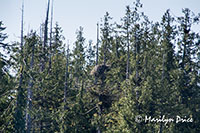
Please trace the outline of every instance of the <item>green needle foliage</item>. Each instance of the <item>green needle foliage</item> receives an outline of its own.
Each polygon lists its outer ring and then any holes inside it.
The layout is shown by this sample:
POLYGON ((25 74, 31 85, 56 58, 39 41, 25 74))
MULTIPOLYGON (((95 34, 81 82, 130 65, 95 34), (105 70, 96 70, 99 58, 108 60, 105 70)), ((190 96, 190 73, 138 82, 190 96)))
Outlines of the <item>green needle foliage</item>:
POLYGON ((4 42, 7 36, 4 32, 5 28, 0 20, 0 128, 2 132, 34 132, 89 133, 104 132, 113 133, 143 133, 158 132, 162 133, 175 132, 196 133, 200 132, 200 57, 200 34, 194 30, 193 26, 199 24, 200 18, 200 14, 196 15, 187 8, 182 10, 182 16, 178 17, 172 15, 169 9, 163 15, 160 22, 154 22, 149 19, 142 10, 142 4, 138 0, 132 5, 127 5, 124 15, 119 23, 114 22, 108 11, 103 17, 100 27, 100 39, 98 39, 98 45, 95 45, 91 39, 88 43, 84 35, 83 27, 79 27, 76 33, 76 40, 73 45, 68 43, 70 50, 66 47, 64 38, 61 27, 56 23, 51 32, 51 36, 47 35, 48 31, 48 22, 44 23, 46 28, 42 28, 40 33, 32 31, 23 37, 23 46, 18 41, 12 44, 4 42), (179 121, 176 121, 179 117, 183 118, 179 121), (173 119, 173 121, 167 121, 167 119, 173 119))

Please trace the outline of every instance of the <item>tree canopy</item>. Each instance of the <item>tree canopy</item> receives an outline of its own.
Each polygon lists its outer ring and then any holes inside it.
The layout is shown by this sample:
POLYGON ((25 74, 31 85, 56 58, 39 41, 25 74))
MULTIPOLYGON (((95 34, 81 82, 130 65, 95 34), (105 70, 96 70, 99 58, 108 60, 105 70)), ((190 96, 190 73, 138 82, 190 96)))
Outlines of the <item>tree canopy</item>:
POLYGON ((97 45, 91 39, 88 43, 84 35, 84 27, 79 27, 76 32, 76 41, 72 44, 66 45, 62 30, 58 22, 52 27, 52 15, 50 22, 51 26, 49 29, 49 11, 50 0, 48 0, 49 4, 47 9, 46 20, 41 26, 40 33, 32 29, 27 35, 23 35, 23 9, 22 11, 21 42, 6 43, 7 34, 4 31, 7 25, 0 21, 0 126, 1 132, 15 132, 19 133, 28 132, 50 132, 85 133, 106 132, 110 133, 114 132, 118 133, 169 132, 187 132, 196 133, 200 132, 200 33, 193 28, 193 26, 200 23, 200 14, 195 14, 189 8, 182 9, 182 16, 174 16, 169 9, 163 14, 160 22, 154 22, 149 19, 142 10, 142 5, 139 0, 130 5, 128 5, 120 23, 112 22, 112 18, 107 11, 104 15, 100 25, 100 30, 98 24, 97 31, 97 45))

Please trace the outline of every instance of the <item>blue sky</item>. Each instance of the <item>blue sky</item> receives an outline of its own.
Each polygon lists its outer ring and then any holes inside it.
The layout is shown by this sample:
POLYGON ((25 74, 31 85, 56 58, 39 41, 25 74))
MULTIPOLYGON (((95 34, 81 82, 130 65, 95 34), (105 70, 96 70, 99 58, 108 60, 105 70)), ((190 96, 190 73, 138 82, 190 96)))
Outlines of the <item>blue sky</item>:
MULTIPOLYGON (((54 0, 54 21, 53 23, 57 22, 61 26, 63 30, 63 34, 66 38, 65 43, 69 40, 71 44, 75 41, 75 36, 76 38, 75 32, 81 25, 84 29, 84 37, 89 41, 90 39, 96 42, 96 25, 105 14, 107 10, 112 18, 113 16, 113 21, 119 22, 120 18, 124 16, 125 10, 126 5, 132 4, 134 0, 54 0)), ((195 14, 200 13, 200 0, 140 0, 143 5, 143 10, 150 20, 156 21, 160 21, 162 16, 166 10, 170 8, 174 15, 180 16, 182 8, 190 8, 195 14)), ((0 12, 0 20, 2 20, 4 24, 7 28, 5 32, 9 35, 8 41, 19 41, 20 32, 21 10, 21 6, 22 0, 0 0, 1 5, 0 12)), ((39 27, 41 23, 45 21, 45 15, 47 4, 47 0, 24 0, 25 2, 24 26, 25 34, 32 29, 38 31, 39 31, 39 27)), ((198 31, 200 31, 200 27, 199 27, 198 31)))

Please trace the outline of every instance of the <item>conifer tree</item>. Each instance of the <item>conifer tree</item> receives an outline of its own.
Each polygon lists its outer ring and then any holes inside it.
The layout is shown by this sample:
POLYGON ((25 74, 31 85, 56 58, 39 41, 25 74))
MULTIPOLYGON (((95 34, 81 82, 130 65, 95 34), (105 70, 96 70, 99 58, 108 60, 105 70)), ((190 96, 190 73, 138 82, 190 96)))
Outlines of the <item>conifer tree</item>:
POLYGON ((99 36, 99 23, 97 23, 97 36, 96 49, 96 65, 98 65, 99 55, 99 41, 100 43, 99 36))
POLYGON ((26 64, 26 63, 23 56, 23 47, 24 43, 23 40, 24 42, 23 29, 23 23, 24 7, 24 3, 22 3, 22 11, 21 28, 21 34, 20 51, 20 65, 21 63, 20 69, 19 76, 20 74, 19 80, 19 84, 17 88, 17 96, 16 107, 14 117, 15 118, 14 123, 14 128, 16 132, 25 132, 25 123, 24 114, 25 104, 24 89, 23 82, 24 74, 23 76, 24 72, 24 68, 26 64))
POLYGON ((51 63, 52 49, 52 30, 53 16, 53 3, 54 5, 53 0, 52 1, 51 12, 51 16, 50 29, 50 37, 49 41, 50 39, 49 44, 49 69, 48 67, 50 73, 51 70, 51 65, 52 61, 51 63))
POLYGON ((88 44, 87 53, 87 66, 91 66, 89 67, 94 66, 95 62, 94 60, 95 54, 93 49, 95 48, 91 45, 93 44, 92 40, 89 40, 88 44))
POLYGON ((102 46, 101 44, 100 53, 100 62, 105 65, 109 59, 108 57, 110 56, 111 42, 112 38, 113 40, 111 33, 112 35, 113 30, 112 28, 112 24, 110 24, 110 22, 112 19, 107 11, 105 15, 104 14, 103 23, 101 25, 101 34, 102 32, 101 40, 102 46))
POLYGON ((185 123, 176 125, 178 130, 184 132, 193 131, 195 132, 200 130, 199 125, 197 124, 199 121, 198 117, 195 116, 199 115, 199 112, 194 108, 196 108, 199 102, 199 100, 198 96, 200 92, 199 93, 199 88, 200 88, 198 84, 199 82, 199 77, 198 73, 199 67, 197 63, 197 58, 199 43, 198 41, 199 35, 192 31, 192 27, 194 24, 199 22, 199 15, 197 16, 193 14, 188 8, 182 10, 184 16, 178 17, 179 27, 179 36, 178 47, 179 45, 178 54, 178 59, 180 72, 178 73, 180 74, 178 80, 177 78, 178 84, 178 88, 180 92, 181 98, 181 103, 179 104, 183 104, 183 108, 186 108, 184 109, 189 111, 180 113, 187 116, 191 115, 197 118, 195 122, 192 124, 185 123), (184 126, 186 128, 181 128, 184 126))
MULTIPOLYGON (((173 79, 170 76, 172 72, 176 69, 175 64, 175 55, 173 42, 175 42, 174 40, 176 36, 175 27, 175 26, 171 24, 173 23, 174 19, 170 14, 169 11, 171 10, 167 10, 165 14, 163 15, 161 25, 162 28, 161 33, 161 54, 160 56, 161 62, 159 63, 163 65, 161 65, 162 71, 160 79, 160 84, 157 95, 160 95, 156 98, 159 99, 160 99, 158 104, 160 115, 164 115, 171 116, 171 115, 176 113, 171 110, 172 107, 174 107, 174 105, 179 104, 175 101, 179 100, 176 98, 178 97, 177 92, 174 88, 171 83, 173 79), (171 97, 170 100, 166 97, 170 96, 171 97)), ((164 127, 165 128, 161 122, 159 132, 163 132, 164 127)))
POLYGON ((30 77, 27 89, 27 99, 26 114, 26 132, 30 133, 31 132, 32 124, 32 119, 30 113, 31 111, 32 113, 32 108, 33 92, 33 86, 34 82, 33 71, 34 64, 35 52, 35 45, 38 41, 37 38, 36 33, 30 33, 30 37, 26 39, 26 44, 27 42, 29 46, 28 49, 31 49, 31 56, 29 68, 30 68, 29 71, 29 77, 30 77))
POLYGON ((97 24, 97 41, 94 47, 92 40, 87 43, 83 33, 83 29, 81 26, 76 33, 76 40, 73 48, 70 53, 71 46, 67 45, 67 52, 65 49, 65 39, 62 32, 62 28, 56 23, 53 29, 53 0, 51 2, 51 17, 49 20, 50 0, 48 0, 45 21, 41 26, 39 35, 35 32, 31 31, 25 37, 23 27, 23 18, 24 8, 22 3, 21 37, 21 41, 11 44, 4 42, 8 35, 4 33, 5 28, 0 20, 0 126, 1 132, 17 132, 21 133, 28 132, 76 132, 86 133, 93 132, 106 132, 110 133, 117 132, 121 133, 154 132, 164 133, 171 132, 200 132, 200 97, 200 37, 199 32, 194 31, 194 24, 199 24, 200 18, 200 14, 196 15, 188 9, 183 9, 183 15, 179 17, 173 17, 168 9, 164 14, 160 22, 153 22, 141 11, 142 4, 137 0, 131 5, 126 6, 125 14, 120 23, 113 23, 108 11, 103 17, 100 31, 101 35, 101 39, 99 39, 99 24, 97 24), (164 117, 167 118, 174 118, 175 121, 166 123, 162 121, 156 122, 150 120, 164 117), (192 118, 193 122, 182 122, 176 123, 177 115, 183 118, 192 118), (50 19, 50 29, 47 28, 50 19), (50 38, 47 37, 50 30, 50 38))
POLYGON ((75 85, 74 83, 75 86, 79 88, 78 86, 82 85, 81 84, 81 80, 83 80, 85 76, 85 74, 84 69, 86 64, 84 63, 86 63, 85 58, 86 55, 85 54, 84 47, 85 49, 85 39, 83 35, 83 28, 81 27, 79 27, 79 31, 78 29, 76 33, 77 35, 75 45, 75 46, 72 53, 73 60, 72 62, 74 67, 73 68, 73 74, 75 82, 74 81, 75 85))
POLYGON ((13 78, 9 72, 9 68, 12 64, 10 63, 13 63, 9 61, 10 57, 6 56, 10 54, 7 52, 11 51, 12 47, 12 46, 5 42, 6 37, 7 39, 7 34, 3 32, 6 28, 4 26, 2 21, 0 21, 0 128, 2 132, 14 132, 13 125, 13 108, 15 104, 14 95, 15 97, 15 92, 13 92, 14 88, 13 78))
POLYGON ((126 9, 126 15, 123 19, 124 23, 124 25, 123 29, 125 30, 126 38, 127 52, 127 59, 126 74, 126 79, 129 79, 130 71, 130 33, 132 20, 131 17, 131 11, 129 6, 127 6, 126 9))
POLYGON ((64 94, 64 105, 65 103, 64 107, 65 111, 67 108, 67 104, 66 106, 67 102, 67 91, 70 92, 68 91, 69 87, 69 45, 68 43, 67 50, 66 63, 66 68, 65 72, 66 70, 65 75, 65 81, 64 94))

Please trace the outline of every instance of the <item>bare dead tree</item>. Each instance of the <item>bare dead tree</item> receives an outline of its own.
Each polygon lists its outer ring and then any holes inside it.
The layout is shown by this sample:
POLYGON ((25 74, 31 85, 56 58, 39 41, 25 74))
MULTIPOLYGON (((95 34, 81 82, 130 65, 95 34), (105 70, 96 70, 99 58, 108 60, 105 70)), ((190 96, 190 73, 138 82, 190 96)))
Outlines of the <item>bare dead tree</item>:
MULTIPOLYGON (((23 25, 24 21, 23 23, 24 15, 24 2, 23 0, 22 6, 22 10, 21 23, 21 41, 20 45, 21 53, 20 51, 21 57, 22 59, 23 57, 23 42, 24 44, 23 40, 24 42, 23 37, 23 25)), ((22 71, 21 71, 20 76, 19 88, 21 88, 23 77, 22 71)), ((21 67, 22 69, 21 70, 23 70, 24 66, 23 67, 23 62, 21 67)))
POLYGON ((43 46, 44 44, 44 49, 43 49, 45 53, 45 50, 48 38, 48 24, 49 14, 50 0, 48 0, 48 4, 47 9, 45 22, 44 33, 44 40, 43 44, 44 42, 43 46))
MULTIPOLYGON (((35 39, 34 37, 32 43, 31 41, 32 45, 32 53, 31 57, 30 68, 31 74, 29 75, 30 77, 28 86, 27 91, 27 103, 26 118, 26 125, 27 133, 30 133, 31 132, 32 124, 32 120, 30 114, 30 112, 32 108, 32 99, 33 95, 32 93, 33 83, 33 79, 32 70, 34 66, 34 59, 35 43, 35 39)), ((37 36, 35 34, 37 33, 34 33, 33 36, 33 37, 37 36)))
MULTIPOLYGON (((99 57, 98 53, 99 39, 99 25, 97 22, 97 39, 96 52, 96 66, 98 66, 98 55, 99 57)), ((102 112, 100 106, 98 104, 98 113, 100 117, 102 112)), ((98 124, 97 131, 99 133, 101 133, 101 130, 99 125, 98 124)), ((97 78, 95 75, 95 86, 97 83, 97 78)), ((105 63, 105 50, 104 52, 104 65, 105 63)))
POLYGON ((22 109, 24 105, 23 102, 22 103, 24 97, 23 96, 23 90, 22 86, 23 82, 23 73, 24 69, 23 54, 23 28, 24 8, 24 2, 23 0, 22 4, 21 25, 21 34, 20 51, 20 61, 21 59, 20 63, 21 63, 19 74, 20 74, 19 81, 19 86, 17 88, 17 95, 16 106, 15 113, 14 118, 15 116, 15 120, 14 124, 15 123, 14 127, 16 132, 24 132, 25 130, 25 125, 21 123, 24 123, 23 111, 22 109))
POLYGON ((48 2, 46 16, 44 27, 44 37, 43 48, 43 52, 42 50, 43 54, 43 55, 41 67, 41 71, 43 71, 45 67, 45 63, 46 59, 45 55, 46 51, 46 47, 48 39, 48 26, 49 14, 50 0, 48 0, 48 2))
MULTIPOLYGON (((50 0, 48 0, 47 10, 46 13, 46 17, 44 27, 44 36, 43 49, 42 54, 43 56, 40 63, 41 63, 40 70, 40 72, 43 72, 45 68, 46 60, 46 48, 47 50, 46 46, 48 41, 48 28, 49 14, 50 0)), ((40 129, 41 133, 43 130, 43 120, 40 120, 40 125, 39 123, 40 129)), ((43 95, 41 98, 42 104, 44 100, 44 99, 43 95)), ((41 87, 40 89, 42 89, 41 87)))
POLYGON ((51 70, 51 66, 52 62, 51 61, 52 47, 52 30, 53 16, 53 0, 52 1, 51 12, 51 16, 50 29, 50 40, 49 45, 50 49, 49 54, 49 69, 48 67, 49 71, 48 69, 49 73, 51 70))
MULTIPOLYGON (((23 25, 24 21, 23 23, 24 13, 24 2, 23 0, 22 7, 22 14, 21 18, 22 16, 21 21, 21 40, 20 47, 21 51, 20 52, 21 56, 21 60, 23 60, 23 40, 24 42, 23 37, 23 25)), ((20 76, 19 83, 19 87, 17 88, 21 88, 22 84, 23 76, 23 71, 24 67, 23 63, 21 63, 20 76)), ((18 101, 17 102, 18 104, 18 101)))

